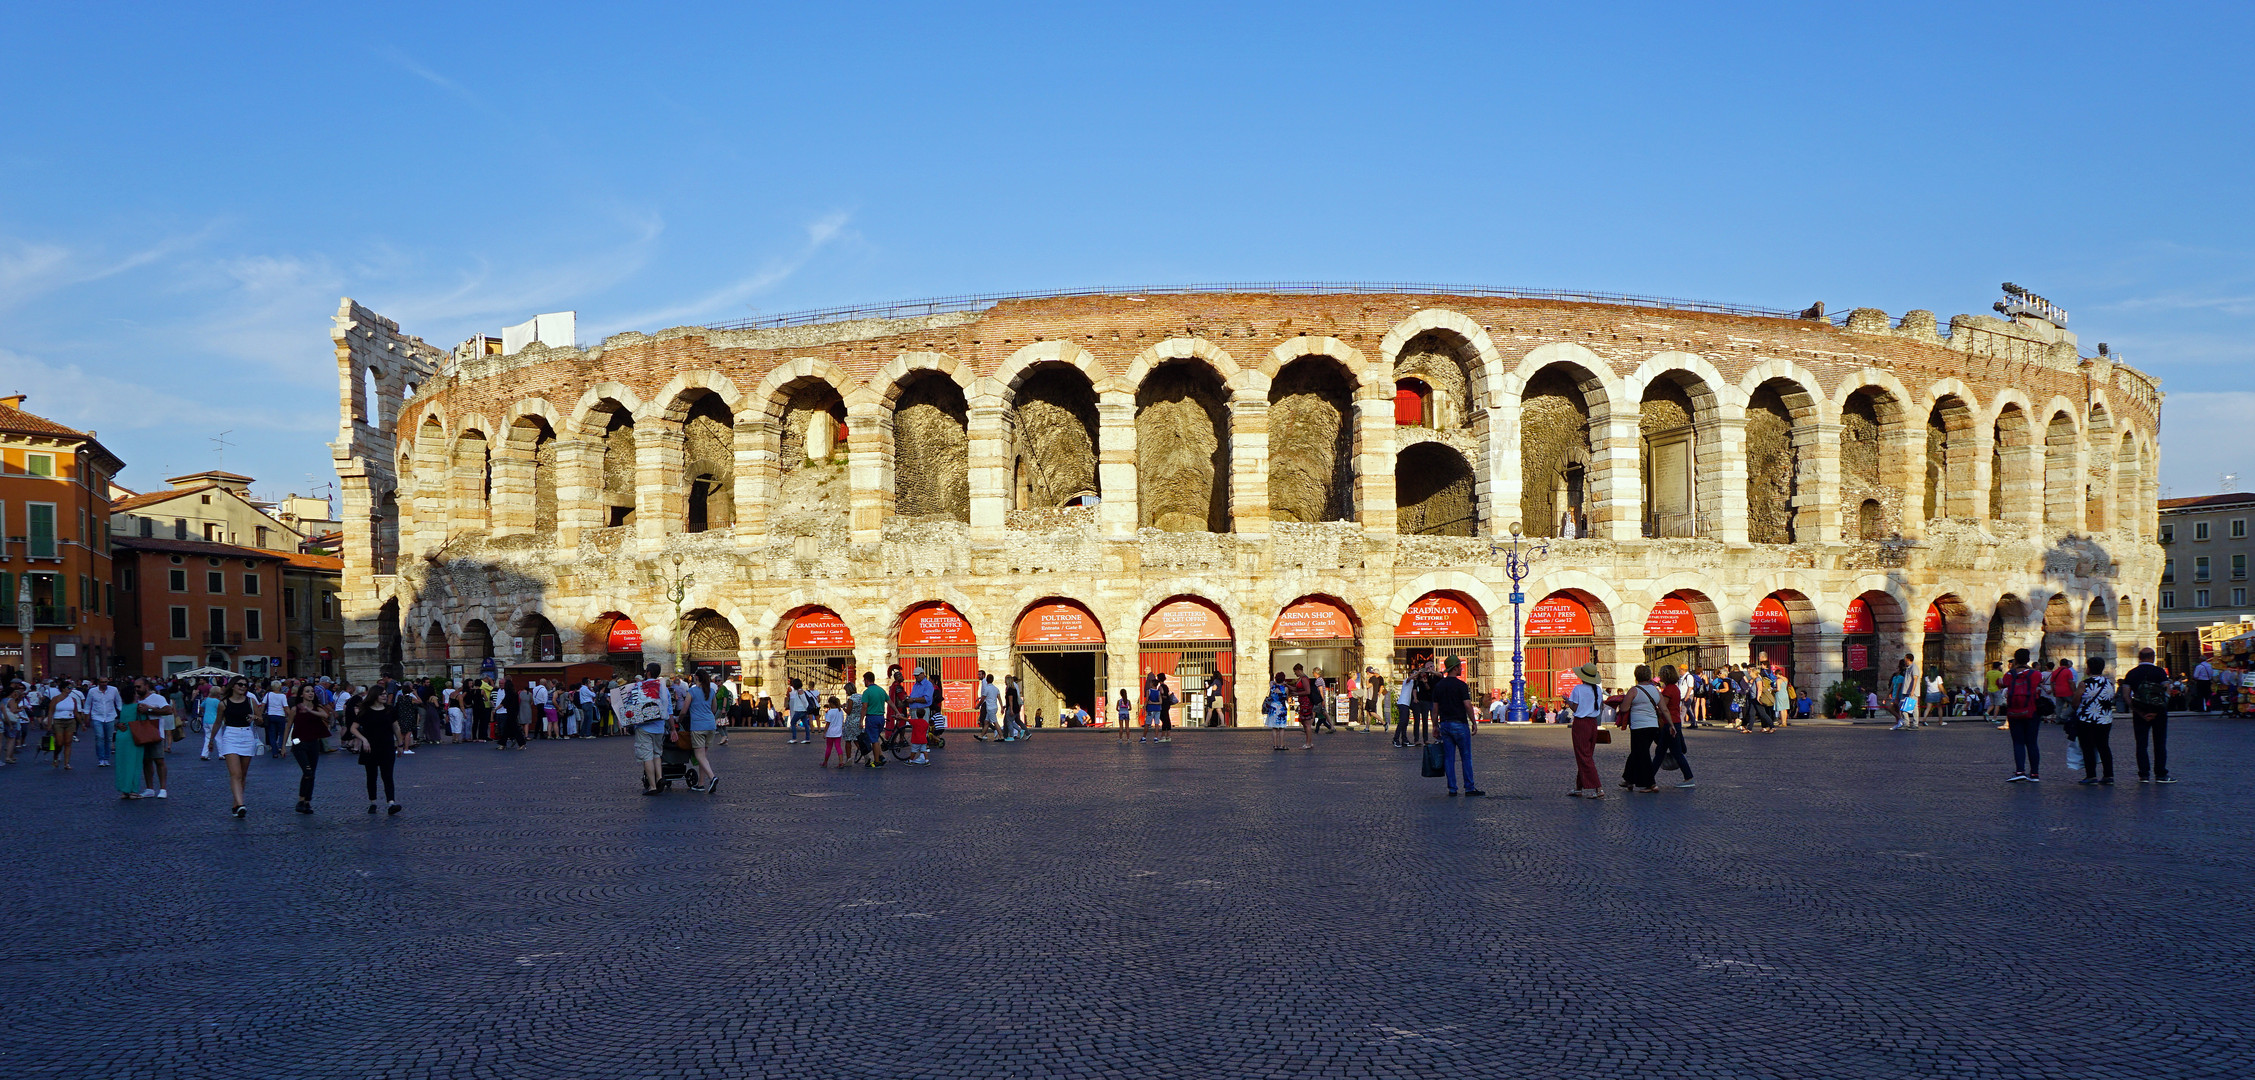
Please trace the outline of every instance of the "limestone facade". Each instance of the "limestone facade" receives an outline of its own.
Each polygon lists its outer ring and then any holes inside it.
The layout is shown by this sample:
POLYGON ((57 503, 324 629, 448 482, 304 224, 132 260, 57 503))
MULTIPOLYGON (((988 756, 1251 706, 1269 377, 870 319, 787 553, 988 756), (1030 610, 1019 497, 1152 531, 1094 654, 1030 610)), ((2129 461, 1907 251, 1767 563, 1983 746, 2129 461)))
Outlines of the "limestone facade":
POLYGON ((565 663, 613 660, 614 628, 631 621, 647 661, 726 661, 777 697, 797 619, 837 617, 858 667, 895 660, 904 618, 921 604, 945 603, 968 624, 962 666, 1024 671, 1020 624, 1055 601, 1083 610, 1102 637, 1048 682, 1116 691, 1187 650, 1145 647, 1145 620, 1172 600, 1191 598, 1225 622, 1236 720, 1255 724, 1271 661, 1304 656, 1270 642, 1281 612, 1305 601, 1343 614, 1353 638, 1292 642, 1332 665, 1360 662, 1391 676, 1405 612, 1437 593, 1474 613, 1477 643, 1456 642, 1489 690, 1508 680, 1513 611, 1498 552, 1517 529, 1548 547, 1525 586, 1527 605, 1566 596, 1589 618, 1584 643, 1615 685, 1660 647, 1645 633, 1655 608, 1692 611, 1696 662, 1718 666, 1781 645, 1799 682, 1821 691, 1863 656, 1882 679, 1895 657, 1919 652, 1959 684, 2002 648, 2126 658, 2153 639, 2159 393, 2154 380, 2043 321, 1910 312, 1899 321, 1868 309, 1831 321, 1473 295, 1161 293, 1009 299, 973 312, 746 330, 688 327, 613 336, 596 346, 455 357, 347 300, 337 315, 349 677, 534 659, 544 647, 565 663), (667 585, 688 576, 678 618, 667 585))

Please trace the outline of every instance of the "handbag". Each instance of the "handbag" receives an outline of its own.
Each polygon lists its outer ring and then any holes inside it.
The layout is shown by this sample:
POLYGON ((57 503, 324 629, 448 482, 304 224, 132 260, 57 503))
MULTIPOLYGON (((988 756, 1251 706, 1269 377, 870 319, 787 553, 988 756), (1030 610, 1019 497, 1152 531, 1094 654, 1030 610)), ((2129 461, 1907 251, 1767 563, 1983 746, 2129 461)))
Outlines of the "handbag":
POLYGON ((156 721, 138 717, 129 724, 132 741, 137 746, 150 746, 161 742, 163 737, 156 721))
POLYGON ((1611 744, 1613 741, 1611 728, 1601 725, 1594 731, 1593 744, 1611 744))
POLYGON ((1421 774, 1425 777, 1440 777, 1446 775, 1446 749, 1441 743, 1428 743, 1423 749, 1421 774))

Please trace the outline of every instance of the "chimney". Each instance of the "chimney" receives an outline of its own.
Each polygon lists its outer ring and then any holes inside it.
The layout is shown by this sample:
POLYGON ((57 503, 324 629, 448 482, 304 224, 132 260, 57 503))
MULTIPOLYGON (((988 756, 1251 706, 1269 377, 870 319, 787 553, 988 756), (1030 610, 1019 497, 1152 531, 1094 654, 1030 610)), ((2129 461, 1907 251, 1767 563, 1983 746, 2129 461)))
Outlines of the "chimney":
POLYGON ((21 392, 0 397, 0 405, 13 409, 21 409, 28 396, 21 392))

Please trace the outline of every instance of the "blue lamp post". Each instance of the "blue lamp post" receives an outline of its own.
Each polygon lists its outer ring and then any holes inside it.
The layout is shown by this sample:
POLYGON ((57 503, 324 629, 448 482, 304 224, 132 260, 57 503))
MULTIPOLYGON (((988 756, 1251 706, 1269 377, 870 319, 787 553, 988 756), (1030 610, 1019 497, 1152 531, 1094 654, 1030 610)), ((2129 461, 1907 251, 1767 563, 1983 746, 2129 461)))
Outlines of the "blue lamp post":
POLYGON ((1521 607, 1525 599, 1521 584, 1530 572, 1532 564, 1547 555, 1547 543, 1537 539, 1531 546, 1523 546, 1522 526, 1516 522, 1510 525, 1511 544, 1508 550, 1491 541, 1491 556, 1500 551, 1502 555, 1502 566, 1512 585, 1509 600, 1512 606, 1513 643, 1511 693, 1507 714, 1509 722, 1520 723, 1527 721, 1528 714, 1524 675, 1524 657, 1522 643, 1521 607))

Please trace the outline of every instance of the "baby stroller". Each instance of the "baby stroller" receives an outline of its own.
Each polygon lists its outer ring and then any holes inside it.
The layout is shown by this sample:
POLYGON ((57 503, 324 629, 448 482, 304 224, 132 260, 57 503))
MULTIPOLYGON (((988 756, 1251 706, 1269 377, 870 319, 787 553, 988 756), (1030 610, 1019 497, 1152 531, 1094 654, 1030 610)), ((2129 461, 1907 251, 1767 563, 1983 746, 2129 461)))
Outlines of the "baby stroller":
POLYGON ((658 789, 669 790, 676 780, 693 789, 702 786, 702 780, 698 773, 694 751, 676 746, 669 738, 661 751, 661 776, 658 789))

